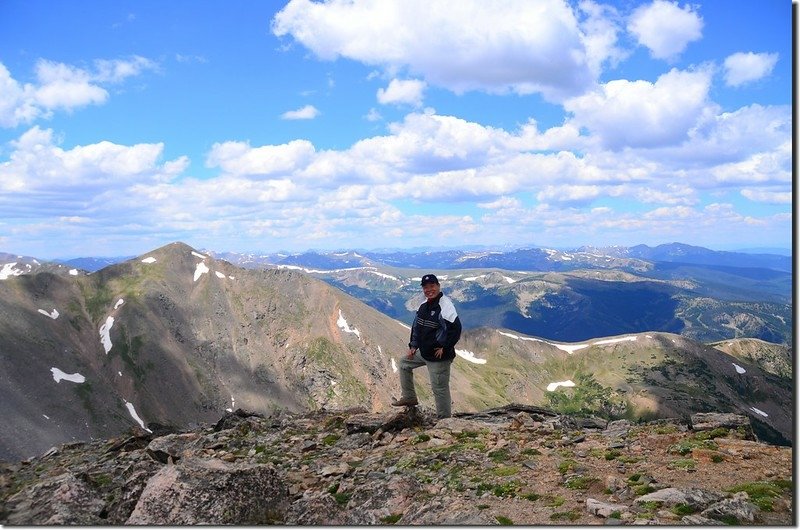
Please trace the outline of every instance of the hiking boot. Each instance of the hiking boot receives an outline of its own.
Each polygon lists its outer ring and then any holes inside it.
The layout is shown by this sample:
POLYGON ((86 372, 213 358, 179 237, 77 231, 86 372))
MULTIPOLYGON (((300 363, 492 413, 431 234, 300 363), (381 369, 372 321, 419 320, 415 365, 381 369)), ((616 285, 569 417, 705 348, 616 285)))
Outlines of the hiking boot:
POLYGON ((391 405, 398 407, 404 406, 409 407, 418 405, 418 400, 415 398, 400 398, 402 399, 392 401, 391 405))

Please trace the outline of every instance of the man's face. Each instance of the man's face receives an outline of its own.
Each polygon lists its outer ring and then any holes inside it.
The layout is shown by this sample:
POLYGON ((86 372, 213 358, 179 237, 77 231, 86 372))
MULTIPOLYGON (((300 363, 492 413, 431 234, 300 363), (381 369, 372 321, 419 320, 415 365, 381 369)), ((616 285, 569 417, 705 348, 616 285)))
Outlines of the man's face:
POLYGON ((440 285, 436 283, 427 283, 421 287, 426 298, 426 299, 431 300, 436 298, 440 292, 440 285))

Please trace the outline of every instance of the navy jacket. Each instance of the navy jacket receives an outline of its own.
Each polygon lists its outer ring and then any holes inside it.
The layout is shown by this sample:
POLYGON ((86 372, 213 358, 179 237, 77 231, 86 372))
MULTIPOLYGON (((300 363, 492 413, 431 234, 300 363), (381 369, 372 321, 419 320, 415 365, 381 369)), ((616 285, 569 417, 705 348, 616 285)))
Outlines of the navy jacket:
POLYGON ((452 360, 455 356, 455 345, 460 338, 462 326, 452 301, 446 296, 441 293, 432 301, 427 301, 420 306, 416 314, 412 327, 409 348, 418 349, 425 360, 434 362, 452 360), (442 358, 436 358, 434 350, 442 346, 444 350, 442 358))

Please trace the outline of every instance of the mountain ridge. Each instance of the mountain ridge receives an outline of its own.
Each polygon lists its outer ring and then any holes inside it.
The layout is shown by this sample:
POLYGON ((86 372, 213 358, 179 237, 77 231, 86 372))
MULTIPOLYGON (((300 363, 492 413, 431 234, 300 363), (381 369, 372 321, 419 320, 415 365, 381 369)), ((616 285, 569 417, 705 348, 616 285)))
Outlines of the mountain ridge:
MULTIPOLYGON (((408 325, 389 317, 348 294, 299 271, 243 269, 200 252, 183 243, 174 243, 87 275, 41 273, 16 276, 0 283, 0 364, 6 377, 0 384, 3 395, 2 413, 8 420, 0 429, 0 458, 23 458, 59 442, 108 436, 135 424, 153 430, 155 426, 208 421, 223 410, 244 407, 263 412, 363 405, 377 412, 388 410, 391 398, 399 395, 395 362, 408 340, 408 325)), ((617 413, 639 418, 688 407, 745 412, 763 432, 784 443, 791 439, 788 385, 780 377, 763 372, 757 364, 737 361, 747 374, 737 374, 730 356, 689 339, 666 333, 643 333, 596 341, 577 352, 555 341, 520 335, 512 330, 482 329, 465 331, 451 380, 457 410, 478 410, 523 396, 533 404, 549 397, 548 385, 576 378, 599 360, 615 369, 597 373, 596 383, 615 400, 617 413), (669 390, 659 394, 649 377, 669 390), (707 391, 709 377, 715 382, 715 390, 707 391), (644 366, 640 372, 631 372, 632 366, 644 366)), ((432 400, 424 373, 417 377, 418 394, 424 404, 432 400)))

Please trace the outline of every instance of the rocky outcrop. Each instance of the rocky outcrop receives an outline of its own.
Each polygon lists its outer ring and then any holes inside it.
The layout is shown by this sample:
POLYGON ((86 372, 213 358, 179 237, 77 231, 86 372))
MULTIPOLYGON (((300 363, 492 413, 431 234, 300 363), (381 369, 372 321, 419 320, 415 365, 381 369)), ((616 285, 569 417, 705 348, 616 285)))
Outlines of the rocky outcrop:
POLYGON ((151 525, 177 525, 222 524, 255 525, 284 520, 289 501, 287 488, 272 466, 253 464, 228 463, 223 460, 188 458, 175 465, 167 465, 150 478, 126 524, 151 525))
MULTIPOLYGON (((369 414, 360 409, 263 416, 239 410, 229 413, 214 425, 182 433, 153 434, 138 430, 115 439, 56 447, 38 457, 17 463, 0 463, 0 523, 12 525, 243 525, 282 524, 341 526, 363 525, 620 524, 667 524, 696 525, 725 524, 784 525, 792 523, 792 449, 757 442, 737 428, 715 427, 711 430, 695 430, 681 422, 637 423, 561 416, 550 411, 512 405, 437 421, 431 412, 413 408, 394 414, 369 414)), ((746 418, 728 418, 728 424, 741 426, 746 418)))

